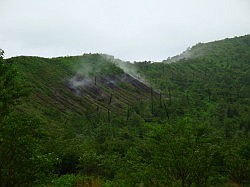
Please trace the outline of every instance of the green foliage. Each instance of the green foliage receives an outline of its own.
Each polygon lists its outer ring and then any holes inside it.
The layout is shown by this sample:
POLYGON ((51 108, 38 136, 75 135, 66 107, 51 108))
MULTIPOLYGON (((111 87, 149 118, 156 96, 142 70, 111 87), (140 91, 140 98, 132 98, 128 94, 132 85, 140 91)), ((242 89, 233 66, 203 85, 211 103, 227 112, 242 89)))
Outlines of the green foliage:
POLYGON ((20 97, 24 96, 25 95, 25 91, 21 85, 21 83, 19 79, 18 78, 18 73, 12 66, 11 68, 11 64, 5 63, 7 62, 3 60, 3 56, 4 52, 0 49, 0 97, 0 117, 2 117, 7 114, 9 113, 13 106, 17 104, 20 97))
POLYGON ((53 186, 58 187, 71 187, 75 186, 76 182, 76 176, 72 174, 69 174, 65 175, 60 176, 62 177, 57 178, 52 181, 53 186))
POLYGON ((0 113, 0 176, 1 186, 31 186, 32 184, 39 183, 52 174, 53 174, 53 166, 56 161, 56 158, 50 154, 42 154, 40 151, 39 137, 40 135, 39 128, 41 124, 40 120, 32 116, 16 110, 16 106, 21 97, 25 96, 25 91, 19 80, 18 72, 12 68, 10 64, 6 63, 2 58, 3 51, 1 52, 0 61, 0 72, 1 70, 0 79, 0 113))
POLYGON ((114 64, 111 57, 98 54, 87 54, 75 57, 63 57, 50 59, 35 57, 18 57, 5 60, 1 58, 2 72, 12 72, 1 74, 0 109, 3 113, 1 119, 0 143, 2 169, 1 176, 4 181, 2 186, 19 185, 47 184, 53 186, 198 186, 224 186, 235 185, 246 186, 250 184, 249 135, 250 131, 250 94, 249 80, 250 38, 248 34, 247 36, 196 45, 181 55, 160 63, 140 62, 129 65, 151 85, 152 89, 130 77, 114 64), (20 79, 24 76, 32 90, 30 98, 21 98, 15 81, 20 79), (72 89, 69 84, 69 80, 74 76, 81 81, 85 78, 91 83, 84 87, 72 89), (9 68, 10 63, 21 73, 18 77, 9 68), (9 163, 5 161, 13 156, 13 150, 17 153, 9 163), (30 168, 35 168, 36 172, 32 173, 30 168), (15 106, 18 100, 21 105, 15 106), (8 88, 8 93, 3 90, 8 88), (176 63, 167 63, 172 61, 176 63))
POLYGON ((1 152, 0 156, 1 164, 1 182, 3 186, 14 186, 18 185, 29 184, 30 181, 34 180, 36 173, 32 173, 36 170, 34 166, 36 151, 37 146, 35 138, 37 136, 36 127, 37 123, 29 119, 25 116, 21 117, 20 115, 10 114, 4 118, 1 122, 1 141, 0 148, 1 152))

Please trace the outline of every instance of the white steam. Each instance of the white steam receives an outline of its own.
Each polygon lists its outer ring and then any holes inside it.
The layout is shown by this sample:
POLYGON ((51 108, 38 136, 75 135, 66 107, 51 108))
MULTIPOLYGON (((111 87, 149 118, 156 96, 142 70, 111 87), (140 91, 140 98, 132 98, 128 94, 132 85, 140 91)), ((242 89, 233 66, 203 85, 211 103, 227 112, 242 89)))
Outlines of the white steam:
MULTIPOLYGON (((85 62, 87 61, 80 63, 81 64, 76 67, 75 66, 76 71, 75 75, 69 79, 68 80, 68 85, 70 89, 71 89, 78 95, 82 94, 83 92, 82 88, 86 87, 87 86, 95 86, 97 81, 97 76, 98 78, 98 83, 100 80, 100 75, 105 67, 106 69, 108 65, 108 64, 104 62, 85 62)), ((114 56, 109 55, 105 54, 99 54, 101 57, 105 59, 105 61, 113 63, 115 65, 120 68, 127 74, 141 82, 147 85, 149 85, 138 71, 135 65, 129 62, 126 62, 119 59, 115 59, 114 56)), ((102 82, 111 86, 117 86, 117 80, 116 75, 112 75, 110 76, 101 76, 102 82)))
POLYGON ((96 80, 96 79, 95 75, 99 73, 100 73, 101 69, 102 68, 95 63, 91 63, 85 62, 87 63, 79 63, 81 64, 76 67, 75 66, 76 71, 75 75, 71 78, 68 81, 68 86, 73 90, 79 95, 79 94, 83 92, 79 90, 87 86, 94 85, 96 80))
POLYGON ((167 60, 161 61, 164 63, 172 63, 177 62, 181 60, 186 59, 186 60, 196 58, 204 55, 204 53, 209 49, 206 49, 206 46, 208 46, 203 44, 203 43, 199 43, 195 45, 192 48, 188 47, 185 51, 178 55, 171 57, 170 56, 167 60))
POLYGON ((193 56, 192 52, 190 48, 186 48, 188 49, 186 50, 179 55, 178 55, 171 57, 167 58, 167 60, 164 60, 163 63, 173 63, 183 59, 189 59, 193 57, 193 56))
POLYGON ((145 84, 149 84, 147 82, 139 72, 135 65, 128 61, 123 61, 119 59, 114 58, 114 56, 105 54, 102 54, 103 58, 104 58, 109 61, 113 63, 118 67, 120 68, 127 74, 141 82, 145 84))
POLYGON ((85 78, 79 78, 78 75, 76 75, 70 79, 69 80, 69 84, 76 88, 77 87, 84 87, 89 85, 93 83, 93 80, 87 77, 85 78))

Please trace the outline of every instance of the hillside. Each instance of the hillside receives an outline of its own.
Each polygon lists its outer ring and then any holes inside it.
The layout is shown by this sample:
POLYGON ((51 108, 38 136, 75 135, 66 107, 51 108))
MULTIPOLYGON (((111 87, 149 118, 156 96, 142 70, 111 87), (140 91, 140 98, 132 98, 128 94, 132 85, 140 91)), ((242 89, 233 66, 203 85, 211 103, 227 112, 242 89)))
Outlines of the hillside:
MULTIPOLYGON (((148 101, 151 96, 151 88, 134 78, 101 55, 97 54, 85 54, 87 55, 72 57, 62 57, 49 59, 37 57, 17 57, 8 59, 6 63, 12 63, 27 83, 27 86, 31 88, 32 91, 31 96, 27 101, 23 103, 22 109, 25 112, 34 112, 40 116, 47 123, 53 123, 57 124, 64 123, 66 119, 70 120, 71 115, 76 115, 83 116, 87 113, 113 113, 119 115, 126 113, 126 111, 129 106, 138 102, 148 101)), ((153 91, 153 95, 157 95, 156 92, 153 91)))
MULTIPOLYGON (((33 167, 38 167, 36 176, 30 180, 25 169, 26 165, 16 168, 16 173, 24 172, 25 177, 21 180, 19 175, 2 175, 2 179, 12 178, 25 184, 56 186, 82 186, 86 185, 93 186, 223 186, 236 185, 240 186, 249 185, 250 159, 250 144, 249 139, 250 123, 250 35, 195 45, 183 53, 160 63, 142 62, 131 63, 119 61, 110 56, 98 54, 85 54, 81 56, 52 58, 28 57, 21 56, 3 60, 18 71, 18 78, 28 90, 29 96, 22 97, 18 106, 13 109, 20 116, 32 116, 29 122, 17 119, 26 129, 30 129, 30 137, 35 139, 37 149, 31 156, 24 156, 28 161, 35 160, 35 164, 31 164, 26 171, 33 167), (36 125, 35 132, 32 125, 25 126, 30 123, 36 125)), ((17 140, 24 140, 23 147, 27 148, 26 136, 21 133, 17 140)), ((22 130, 13 125, 13 133, 18 135, 22 130)), ((12 171, 9 166, 3 164, 7 171, 12 171)), ((4 132, 9 133, 8 127, 4 132)), ((24 155, 21 150, 19 154, 24 155)))
POLYGON ((199 43, 189 48, 185 51, 180 54, 163 61, 163 63, 170 63, 178 61, 185 59, 192 59, 202 57, 217 58, 218 58, 222 61, 229 61, 232 59, 240 59, 245 58, 248 52, 249 46, 249 41, 250 35, 246 35, 244 36, 232 38, 229 38, 222 40, 206 43, 199 43))
MULTIPOLYGON (((240 102, 239 104, 249 105, 249 101, 250 59, 250 35, 202 44, 201 43, 194 46, 188 50, 189 55, 185 57, 181 55, 177 57, 181 60, 175 61, 176 57, 172 57, 175 63, 155 63, 151 64, 146 62, 136 63, 139 74, 143 74, 150 82, 154 87, 160 89, 171 101, 171 98, 176 98, 176 100, 182 100, 186 104, 183 110, 189 110, 188 107, 194 104, 193 108, 197 111, 197 106, 203 106, 205 111, 208 107, 209 103, 219 104, 223 99, 227 104, 240 102)), ((246 112, 238 112, 242 114, 246 112)))

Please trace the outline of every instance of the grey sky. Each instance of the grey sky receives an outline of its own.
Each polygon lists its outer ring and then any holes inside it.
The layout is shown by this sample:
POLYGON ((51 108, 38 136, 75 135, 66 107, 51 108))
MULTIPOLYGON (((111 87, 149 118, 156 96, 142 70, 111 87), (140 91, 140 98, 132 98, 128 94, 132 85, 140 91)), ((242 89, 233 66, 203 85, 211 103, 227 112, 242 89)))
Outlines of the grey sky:
POLYGON ((92 53, 97 52, 110 54, 123 60, 149 60, 158 61, 180 53, 188 47, 199 42, 204 42, 248 34, 250 34, 250 0, 138 0, 0 0, 0 16, 1 20, 0 29, 0 48, 4 49, 6 57, 21 55, 32 55, 49 57, 56 56, 77 55, 90 52, 92 53))

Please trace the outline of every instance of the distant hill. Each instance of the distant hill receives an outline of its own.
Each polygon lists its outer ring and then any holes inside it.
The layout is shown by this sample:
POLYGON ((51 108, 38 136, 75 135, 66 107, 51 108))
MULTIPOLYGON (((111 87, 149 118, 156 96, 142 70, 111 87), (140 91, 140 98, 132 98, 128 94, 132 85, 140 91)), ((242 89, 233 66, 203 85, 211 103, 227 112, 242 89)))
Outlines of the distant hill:
POLYGON ((244 36, 232 38, 229 38, 222 40, 206 43, 199 43, 188 49, 179 55, 169 58, 168 59, 163 61, 163 63, 169 63, 176 62, 183 59, 189 59, 196 58, 204 56, 217 57, 224 60, 230 60, 229 57, 233 55, 236 58, 243 58, 246 53, 249 49, 250 35, 246 35, 244 36))

